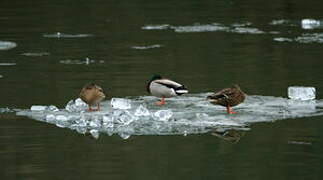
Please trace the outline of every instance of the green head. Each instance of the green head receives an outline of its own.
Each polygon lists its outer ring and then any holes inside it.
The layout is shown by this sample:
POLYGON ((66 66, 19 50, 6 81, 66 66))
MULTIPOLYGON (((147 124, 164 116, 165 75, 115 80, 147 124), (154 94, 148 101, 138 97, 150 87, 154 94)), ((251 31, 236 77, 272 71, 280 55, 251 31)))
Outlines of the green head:
POLYGON ((155 76, 154 74, 150 80, 151 81, 157 80, 158 79, 162 79, 161 75, 157 74, 155 74, 155 76))

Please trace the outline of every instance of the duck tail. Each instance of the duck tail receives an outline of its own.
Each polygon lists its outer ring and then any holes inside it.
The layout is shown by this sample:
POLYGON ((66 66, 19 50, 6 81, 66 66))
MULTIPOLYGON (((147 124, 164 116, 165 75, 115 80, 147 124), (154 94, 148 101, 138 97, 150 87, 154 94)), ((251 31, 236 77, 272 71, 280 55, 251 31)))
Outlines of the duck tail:
POLYGON ((185 86, 181 86, 177 88, 176 87, 175 91, 177 95, 181 95, 186 94, 189 92, 185 86))

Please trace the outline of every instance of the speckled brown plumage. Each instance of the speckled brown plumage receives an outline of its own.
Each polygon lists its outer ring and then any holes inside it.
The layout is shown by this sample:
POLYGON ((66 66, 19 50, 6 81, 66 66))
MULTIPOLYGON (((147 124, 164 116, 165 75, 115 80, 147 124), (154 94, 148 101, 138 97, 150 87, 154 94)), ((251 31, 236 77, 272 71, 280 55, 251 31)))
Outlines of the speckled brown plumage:
POLYGON ((103 92, 102 88, 99 86, 93 83, 87 83, 82 89, 79 96, 83 101, 89 105, 89 110, 92 111, 91 106, 93 105, 97 105, 97 109, 95 110, 99 110, 99 103, 105 98, 105 94, 103 92))
POLYGON ((234 86, 230 88, 226 88, 219 91, 207 97, 208 100, 213 104, 219 105, 227 107, 227 110, 229 114, 233 113, 230 108, 231 107, 235 106, 241 103, 245 100, 246 95, 245 94, 240 88, 238 85, 234 85, 234 86))

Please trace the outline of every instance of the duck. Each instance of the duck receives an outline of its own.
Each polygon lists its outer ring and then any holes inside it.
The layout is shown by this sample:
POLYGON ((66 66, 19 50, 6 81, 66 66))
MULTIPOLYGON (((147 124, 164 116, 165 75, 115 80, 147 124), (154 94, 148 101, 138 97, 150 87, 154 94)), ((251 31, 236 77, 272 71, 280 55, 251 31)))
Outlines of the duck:
POLYGON ((208 96, 207 95, 207 100, 211 103, 216 105, 220 105, 226 107, 227 113, 229 114, 233 114, 237 113, 233 111, 232 108, 232 107, 237 105, 241 103, 245 100, 246 96, 246 94, 240 89, 239 85, 233 85, 233 86, 229 88, 225 88, 208 96))
POLYGON ((82 89, 79 95, 80 99, 82 99, 87 105, 88 103, 89 109, 87 110, 92 111, 99 111, 100 109, 100 102, 106 97, 104 93, 103 94, 103 89, 99 86, 94 83, 87 83, 82 89), (92 109, 92 106, 95 105, 98 107, 96 109, 92 109))
POLYGON ((146 87, 147 91, 147 92, 156 97, 160 98, 162 99, 155 104, 157 105, 164 105, 165 103, 165 98, 167 98, 179 96, 188 93, 188 89, 183 85, 174 81, 162 77, 161 75, 157 74, 155 75, 153 75, 149 82, 148 82, 146 87))

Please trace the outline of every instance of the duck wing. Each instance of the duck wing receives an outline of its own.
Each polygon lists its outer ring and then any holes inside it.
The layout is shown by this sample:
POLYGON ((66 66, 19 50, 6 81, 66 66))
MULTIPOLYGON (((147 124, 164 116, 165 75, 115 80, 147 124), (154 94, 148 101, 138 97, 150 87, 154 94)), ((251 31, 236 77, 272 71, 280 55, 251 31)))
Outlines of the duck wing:
POLYGON ((155 80, 154 82, 156 83, 164 86, 171 89, 175 89, 174 90, 178 96, 179 95, 180 95, 188 93, 188 92, 187 88, 183 85, 171 80, 167 79, 161 79, 159 80, 155 80))

